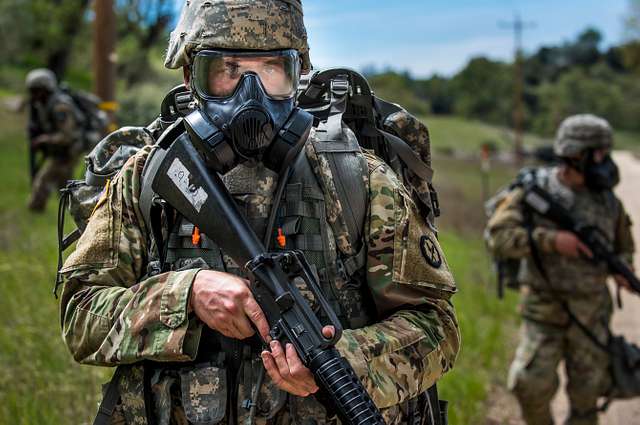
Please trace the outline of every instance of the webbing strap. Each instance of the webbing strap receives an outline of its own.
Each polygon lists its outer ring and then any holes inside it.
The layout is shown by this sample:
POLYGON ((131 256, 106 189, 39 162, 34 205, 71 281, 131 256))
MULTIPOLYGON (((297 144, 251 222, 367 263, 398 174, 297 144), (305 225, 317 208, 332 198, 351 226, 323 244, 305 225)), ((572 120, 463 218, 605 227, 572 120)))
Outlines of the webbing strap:
POLYGON ((365 266, 366 262, 366 244, 362 244, 360 250, 354 255, 347 258, 343 260, 343 264, 348 277, 350 278, 359 270, 365 266))
POLYGON ((69 189, 65 188, 61 190, 61 195, 58 208, 57 224, 58 250, 58 260, 56 277, 54 285, 53 293, 56 299, 58 298, 57 292, 59 287, 62 283, 62 277, 60 271, 63 266, 63 252, 74 242, 80 237, 81 231, 77 229, 69 235, 64 236, 65 213, 69 200, 70 194, 69 189))
POLYGON ((286 200, 283 205, 280 206, 280 212, 281 216, 285 217, 292 216, 298 216, 312 218, 318 218, 318 219, 322 217, 323 205, 319 203, 314 203, 306 201, 297 201, 291 202, 286 200))
POLYGON ((422 179, 430 183, 432 182, 434 172, 432 168, 427 165, 411 148, 407 143, 400 138, 390 133, 380 130, 380 131, 394 151, 412 172, 422 179))
POLYGON ((330 114, 326 123, 326 140, 340 140, 343 138, 342 129, 343 116, 346 110, 348 97, 349 83, 346 76, 339 76, 331 80, 330 86, 331 102, 330 114))
POLYGON ((304 251, 323 251, 323 239, 321 235, 315 234, 300 234, 296 235, 293 235, 288 238, 292 243, 295 248, 304 251))
POLYGON ((113 376, 106 389, 105 394, 100 404, 95 419, 94 417, 93 425, 106 425, 110 424, 116 406, 120 397, 119 384, 123 370, 123 366, 118 366, 115 371, 113 376))

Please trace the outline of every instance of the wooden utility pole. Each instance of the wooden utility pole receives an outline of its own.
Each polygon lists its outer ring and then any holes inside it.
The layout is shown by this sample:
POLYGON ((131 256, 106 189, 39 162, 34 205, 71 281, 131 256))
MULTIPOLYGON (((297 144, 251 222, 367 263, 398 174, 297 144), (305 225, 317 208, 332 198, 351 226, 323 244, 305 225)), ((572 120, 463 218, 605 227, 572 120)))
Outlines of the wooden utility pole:
POLYGON ((113 0, 95 0, 95 16, 93 32, 93 59, 94 91, 97 96, 101 98, 103 102, 101 108, 109 113, 112 124, 115 120, 115 111, 117 107, 115 100, 116 66, 116 17, 114 7, 113 0))
POLYGON ((513 100, 514 104, 513 111, 514 149, 514 158, 519 165, 522 161, 524 155, 523 144, 524 110, 524 102, 523 98, 524 88, 523 56, 522 43, 522 34, 524 29, 534 27, 536 23, 530 22, 525 23, 518 14, 515 14, 513 21, 500 23, 500 27, 514 31, 514 81, 513 100))

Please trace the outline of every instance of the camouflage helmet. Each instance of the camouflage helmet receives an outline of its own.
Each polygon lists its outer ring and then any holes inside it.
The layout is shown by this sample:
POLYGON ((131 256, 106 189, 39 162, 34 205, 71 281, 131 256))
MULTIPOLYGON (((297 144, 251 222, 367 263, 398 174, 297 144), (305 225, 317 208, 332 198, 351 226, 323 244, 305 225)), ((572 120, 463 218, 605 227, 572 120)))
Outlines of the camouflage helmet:
POLYGON ((571 116, 565 119, 560 125, 558 129, 554 145, 554 150, 555 154, 561 157, 574 157, 579 155, 586 149, 610 148, 613 143, 613 135, 612 129, 608 122, 604 119, 591 114, 580 114, 571 116))
POLYGON ((25 80, 25 84, 28 89, 42 88, 52 92, 56 89, 57 83, 57 79, 55 75, 51 70, 44 68, 40 68, 32 70, 28 73, 25 80))
POLYGON ((177 25, 171 34, 165 62, 167 68, 175 69, 190 64, 192 53, 205 49, 279 50, 284 49, 296 49, 302 58, 302 69, 304 73, 311 68, 306 30, 304 25, 301 0, 186 0, 177 25))

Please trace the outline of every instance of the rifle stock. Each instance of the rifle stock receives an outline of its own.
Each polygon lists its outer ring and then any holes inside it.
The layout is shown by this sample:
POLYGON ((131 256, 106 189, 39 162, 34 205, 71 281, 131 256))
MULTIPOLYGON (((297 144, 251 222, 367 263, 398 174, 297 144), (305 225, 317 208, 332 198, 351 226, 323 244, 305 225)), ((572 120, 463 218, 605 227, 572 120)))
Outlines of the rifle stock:
POLYGON ((161 161, 153 178, 152 187, 157 194, 219 245, 222 250, 252 275, 251 291, 264 312, 271 329, 270 334, 275 339, 293 344, 302 361, 312 372, 325 397, 329 399, 343 423, 351 425, 369 425, 384 424, 383 418, 349 364, 334 347, 341 335, 342 329, 339 321, 323 295, 307 261, 300 251, 287 251, 268 253, 241 213, 218 175, 208 170, 199 154, 193 146, 187 134, 183 133, 174 140, 165 152, 152 158, 161 161), (327 340, 322 334, 322 325, 306 299, 302 295, 296 284, 301 279, 312 292, 322 311, 336 330, 334 337, 327 340))

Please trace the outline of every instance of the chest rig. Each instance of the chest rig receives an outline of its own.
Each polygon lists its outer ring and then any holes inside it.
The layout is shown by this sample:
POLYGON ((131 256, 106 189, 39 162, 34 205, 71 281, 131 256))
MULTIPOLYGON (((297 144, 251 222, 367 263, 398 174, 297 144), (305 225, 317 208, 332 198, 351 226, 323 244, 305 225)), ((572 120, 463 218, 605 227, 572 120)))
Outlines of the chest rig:
MULTIPOLYGON (((359 257, 344 258, 337 248, 334 234, 328 222, 324 192, 306 155, 303 151, 297 158, 284 182, 277 174, 260 164, 250 166, 241 164, 223 176, 223 181, 258 237, 267 243, 271 251, 286 250, 299 250, 303 252, 319 280, 324 293, 343 325, 348 328, 360 328, 370 323, 373 318, 364 285, 364 259, 359 257)), ((164 271, 202 268, 242 275, 242 271, 207 235, 203 234, 183 217, 177 217, 168 234, 166 240, 164 264, 160 267, 155 260, 155 267, 164 271)), ((356 211, 348 211, 354 216, 354 226, 359 228, 356 234, 363 235, 365 207, 356 211)), ((351 197, 361 197, 361 203, 365 204, 367 193, 359 175, 359 188, 352 187, 351 197)), ((340 171, 342 180, 349 177, 344 175, 349 167, 343 166, 340 171)), ((364 253, 363 241, 358 241, 359 252, 364 253)), ((344 154, 349 148, 344 146, 337 154, 344 154)), ((304 291, 308 296, 313 306, 314 301, 310 292, 304 291)), ((323 148, 323 142, 316 142, 316 148, 323 148)), ((336 145, 325 147, 336 150, 336 145)), ((342 165, 338 159, 335 164, 342 165)))
MULTIPOLYGON (((536 174, 538 184, 548 192, 554 199, 571 212, 575 220, 587 226, 595 226, 610 243, 614 243, 615 237, 616 221, 619 214, 620 205, 611 191, 594 192, 588 190, 572 191, 558 180, 557 169, 540 169, 536 174)), ((585 258, 570 258, 553 254, 547 254, 541 253, 540 257, 548 274, 554 285, 554 289, 561 293, 585 294, 600 293, 609 273, 606 264, 599 262, 594 262, 585 258)), ((529 258, 526 262, 524 278, 536 288, 545 290, 547 286, 535 265, 529 258)), ((548 220, 535 216, 531 218, 535 226, 542 226, 548 228, 558 228, 556 224, 548 220)))
MULTIPOLYGON (((317 172, 303 149, 285 175, 279 176, 261 164, 241 164, 222 176, 224 184, 256 234, 270 251, 299 250, 303 252, 319 282, 327 300, 345 328, 359 328, 374 322, 375 313, 365 282, 364 255, 347 257, 340 253, 327 213, 326 194, 318 179, 317 172)), ((313 411, 320 418, 324 411, 318 403, 291 397, 280 391, 265 377, 259 354, 263 348, 256 338, 245 341, 232 340, 204 327, 196 363, 214 359, 229 372, 228 395, 233 411, 232 416, 239 420, 250 413, 253 398, 257 407, 257 416, 269 418, 281 411, 288 400, 289 410, 302 418, 313 411)), ((185 218, 166 208, 163 212, 166 224, 164 242, 151 251, 150 273, 197 268, 216 270, 243 276, 243 270, 226 255, 211 238, 204 234, 185 218)), ((357 231, 357 251, 364 254, 364 226, 368 189, 361 175, 367 164, 354 138, 345 138, 341 142, 327 143, 321 136, 307 142, 314 143, 314 151, 325 156, 333 173, 339 172, 340 180, 357 182, 350 187, 340 186, 339 192, 350 193, 351 201, 343 201, 350 225, 357 231)), ((160 221, 150 213, 146 213, 145 201, 140 204, 151 228, 160 221)), ((317 306, 310 290, 300 288, 315 310, 317 306)), ((145 186, 151 179, 143 172, 143 192, 150 189, 145 186)))

